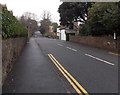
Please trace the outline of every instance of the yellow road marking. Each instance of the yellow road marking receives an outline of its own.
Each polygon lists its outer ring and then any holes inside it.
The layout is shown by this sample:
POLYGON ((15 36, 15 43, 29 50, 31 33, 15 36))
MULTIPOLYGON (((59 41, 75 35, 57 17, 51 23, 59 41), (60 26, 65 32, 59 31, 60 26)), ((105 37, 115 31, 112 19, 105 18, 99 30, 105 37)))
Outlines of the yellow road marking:
POLYGON ((55 61, 59 66, 59 67, 63 68, 62 69, 72 80, 79 88, 85 95, 89 95, 87 91, 79 84, 73 76, 69 73, 67 72, 69 71, 65 70, 65 68, 54 58, 52 54, 50 54, 55 61))
POLYGON ((120 54, 111 52, 108 52, 108 54, 119 56, 120 56, 120 54))
POLYGON ((73 87, 78 94, 81 95, 83 94, 81 92, 77 87, 70 79, 62 70, 58 65, 48 53, 48 55, 49 57, 56 66, 64 76, 69 82, 73 87))
POLYGON ((82 91, 85 95, 89 95, 87 91, 81 86, 73 76, 69 73, 68 72, 56 59, 51 55, 53 58, 57 63, 63 70, 74 82, 82 91))

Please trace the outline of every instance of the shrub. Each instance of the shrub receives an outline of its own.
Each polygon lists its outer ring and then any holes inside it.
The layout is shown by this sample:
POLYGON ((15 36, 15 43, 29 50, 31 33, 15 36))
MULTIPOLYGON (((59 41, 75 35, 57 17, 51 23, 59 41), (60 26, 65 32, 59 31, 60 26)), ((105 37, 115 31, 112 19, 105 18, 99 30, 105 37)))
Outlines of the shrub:
POLYGON ((5 38, 20 37, 26 37, 27 35, 27 29, 17 20, 15 16, 14 17, 12 13, 8 11, 6 7, 2 7, 2 37, 5 38))
POLYGON ((88 24, 84 24, 86 25, 83 25, 82 29, 80 31, 80 35, 83 36, 87 36, 91 35, 90 26, 88 24))

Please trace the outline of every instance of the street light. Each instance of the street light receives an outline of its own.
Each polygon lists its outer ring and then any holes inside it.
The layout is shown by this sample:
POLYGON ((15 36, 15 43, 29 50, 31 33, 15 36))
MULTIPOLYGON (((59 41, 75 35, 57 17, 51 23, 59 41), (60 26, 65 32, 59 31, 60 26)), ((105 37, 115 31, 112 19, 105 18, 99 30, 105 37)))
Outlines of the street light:
POLYGON ((31 24, 31 21, 27 27, 28 31, 28 40, 30 37, 30 31, 32 22, 31 24))

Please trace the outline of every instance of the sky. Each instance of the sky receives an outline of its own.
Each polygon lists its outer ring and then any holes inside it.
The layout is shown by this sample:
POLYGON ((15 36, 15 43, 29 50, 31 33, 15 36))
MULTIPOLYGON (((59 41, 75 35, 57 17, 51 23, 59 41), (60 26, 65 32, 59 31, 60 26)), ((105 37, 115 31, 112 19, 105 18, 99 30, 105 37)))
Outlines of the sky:
POLYGON ((47 11, 49 11, 51 14, 51 18, 52 22, 57 22, 59 25, 59 18, 60 20, 59 13, 57 11, 59 7, 59 6, 62 2, 59 1, 61 0, 0 0, 1 5, 2 4, 6 4, 8 9, 8 10, 12 10, 13 11, 13 15, 15 16, 19 16, 18 17, 22 15, 23 13, 28 12, 34 13, 36 14, 38 19, 41 19, 41 15, 42 15, 44 10, 47 11))

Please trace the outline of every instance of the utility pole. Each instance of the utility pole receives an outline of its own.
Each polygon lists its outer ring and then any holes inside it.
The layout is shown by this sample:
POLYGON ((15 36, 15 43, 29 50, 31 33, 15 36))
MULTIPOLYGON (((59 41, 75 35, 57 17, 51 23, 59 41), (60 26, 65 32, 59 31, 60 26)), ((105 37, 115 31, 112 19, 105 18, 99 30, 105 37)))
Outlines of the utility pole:
POLYGON ((28 31, 28 42, 29 40, 29 39, 31 35, 30 31, 31 33, 31 23, 32 25, 31 21, 27 27, 28 31))
POLYGON ((28 33, 27 38, 28 36, 28 41, 29 43, 30 33, 30 26, 27 26, 28 33))

